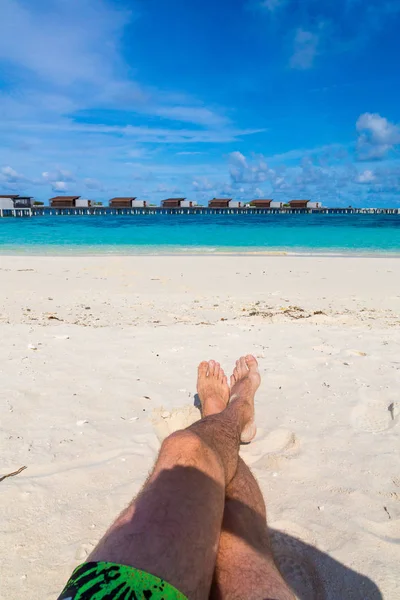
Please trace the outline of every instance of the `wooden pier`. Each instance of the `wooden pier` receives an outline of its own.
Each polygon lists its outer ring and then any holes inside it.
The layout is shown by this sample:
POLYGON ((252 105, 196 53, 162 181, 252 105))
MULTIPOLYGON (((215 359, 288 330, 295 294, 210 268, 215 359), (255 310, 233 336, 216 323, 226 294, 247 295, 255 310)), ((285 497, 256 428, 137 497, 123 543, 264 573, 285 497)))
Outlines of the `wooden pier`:
POLYGON ((118 208, 97 206, 91 207, 77 207, 61 208, 42 206, 27 208, 0 209, 0 217, 34 217, 57 216, 103 216, 107 215, 120 216, 142 216, 165 215, 271 215, 278 214, 282 215, 293 214, 318 214, 322 215, 331 214, 345 214, 400 215, 400 208, 321 208, 317 209, 273 208, 240 207, 234 208, 186 207, 122 207, 118 208))
POLYGON ((0 208, 0 218, 5 217, 29 217, 33 216, 33 209, 29 208, 0 208))

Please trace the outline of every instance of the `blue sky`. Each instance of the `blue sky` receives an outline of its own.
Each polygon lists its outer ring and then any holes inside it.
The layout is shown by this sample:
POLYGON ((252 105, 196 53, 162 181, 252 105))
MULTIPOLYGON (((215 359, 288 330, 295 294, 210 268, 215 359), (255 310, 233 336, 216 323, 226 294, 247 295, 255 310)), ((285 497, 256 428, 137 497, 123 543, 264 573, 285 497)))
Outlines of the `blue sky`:
POLYGON ((326 205, 383 206, 400 205, 400 79, 398 61, 400 54, 400 0, 76 0, 1 0, 0 7, 0 193, 29 193, 42 200, 62 192, 102 200, 118 195, 133 195, 154 201, 180 194, 200 202, 219 195, 243 199, 270 197, 281 200, 305 197, 323 201, 326 205))

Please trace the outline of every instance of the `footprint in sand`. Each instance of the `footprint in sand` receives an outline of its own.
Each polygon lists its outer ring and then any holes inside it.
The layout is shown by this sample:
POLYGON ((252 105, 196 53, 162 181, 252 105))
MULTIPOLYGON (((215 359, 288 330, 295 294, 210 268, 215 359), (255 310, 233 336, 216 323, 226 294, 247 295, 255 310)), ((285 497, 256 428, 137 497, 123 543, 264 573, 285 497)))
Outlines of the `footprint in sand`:
POLYGON ((271 532, 271 542, 275 559, 282 574, 285 580, 292 589, 297 600, 322 600, 325 598, 324 587, 318 574, 317 567, 311 555, 315 542, 308 533, 301 530, 293 524, 283 523, 278 523, 273 525, 271 532))
MULTIPOLYGON (((241 453, 246 463, 256 468, 265 469, 272 469, 276 470, 282 467, 285 461, 298 455, 300 448, 300 443, 295 434, 291 431, 287 429, 281 428, 268 433, 265 437, 259 437, 263 435, 262 430, 259 430, 256 440, 250 444, 241 447, 241 453)), ((185 407, 168 410, 163 407, 154 409, 151 419, 155 433, 160 443, 170 434, 187 427, 199 420, 200 416, 198 409, 194 406, 183 406, 185 407)))
POLYGON ((247 464, 255 468, 276 470, 282 467, 285 461, 293 458, 299 454, 300 448, 300 442, 294 433, 288 429, 280 428, 270 432, 264 437, 260 438, 261 430, 259 430, 256 440, 249 445, 242 447, 241 453, 247 464))
POLYGON ((376 522, 366 519, 358 519, 358 522, 363 529, 371 535, 377 538, 383 542, 386 542, 390 544, 398 545, 399 543, 400 519, 396 519, 391 516, 391 509, 386 508, 386 512, 383 506, 382 509, 382 516, 383 522, 376 522))
POLYGON ((88 542, 80 544, 75 554, 75 559, 79 561, 85 561, 87 558, 92 552, 97 544, 97 542, 93 541, 88 541, 88 542))
POLYGON ((368 433, 377 433, 385 431, 397 425, 399 414, 399 407, 394 403, 390 403, 378 400, 367 400, 360 403, 352 410, 351 417, 351 422, 355 428, 368 433))
POLYGON ((155 433, 160 443, 169 435, 178 430, 186 428, 200 419, 200 414, 198 408, 188 405, 181 408, 176 408, 168 410, 163 407, 155 408, 152 414, 151 421, 153 425, 155 433))

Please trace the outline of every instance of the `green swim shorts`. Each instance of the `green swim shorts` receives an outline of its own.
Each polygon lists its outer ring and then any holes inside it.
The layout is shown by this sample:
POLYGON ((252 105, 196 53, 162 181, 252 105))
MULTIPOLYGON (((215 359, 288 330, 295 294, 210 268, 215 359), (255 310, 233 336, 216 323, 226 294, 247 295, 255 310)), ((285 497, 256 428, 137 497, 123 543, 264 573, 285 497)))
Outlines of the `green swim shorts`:
POLYGON ((158 600, 188 600, 185 596, 172 586, 161 579, 148 573, 134 568, 109 562, 91 562, 83 564, 75 569, 64 590, 58 600, 158 600))

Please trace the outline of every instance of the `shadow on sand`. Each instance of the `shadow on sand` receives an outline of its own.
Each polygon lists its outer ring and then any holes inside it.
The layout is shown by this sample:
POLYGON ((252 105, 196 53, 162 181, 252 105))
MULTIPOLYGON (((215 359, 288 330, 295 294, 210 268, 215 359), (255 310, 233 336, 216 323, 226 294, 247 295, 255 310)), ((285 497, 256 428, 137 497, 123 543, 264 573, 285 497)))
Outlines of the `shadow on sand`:
POLYGON ((329 556, 329 555, 302 541, 278 530, 270 529, 272 547, 275 559, 284 578, 291 587, 299 600, 383 600, 383 596, 375 583, 369 578, 353 570, 329 556))
MULTIPOLYGON (((215 559, 212 549, 218 542, 224 505, 225 489, 198 469, 191 467, 176 466, 161 471, 155 479, 149 481, 134 503, 127 508, 106 534, 88 560, 93 561, 107 561, 130 565, 157 575, 173 584, 190 598, 198 585, 203 588, 198 597, 205 593, 210 584, 215 565, 215 559)), ((371 579, 349 568, 318 549, 292 536, 271 528, 265 544, 257 533, 266 530, 265 517, 240 500, 229 498, 229 512, 235 518, 223 522, 222 528, 245 543, 261 555, 270 556, 271 550, 281 573, 299 600, 384 600, 380 590, 371 579)), ((246 581, 246 570, 244 565, 236 574, 246 581)), ((213 598, 219 598, 219 588, 214 590, 213 598)))

